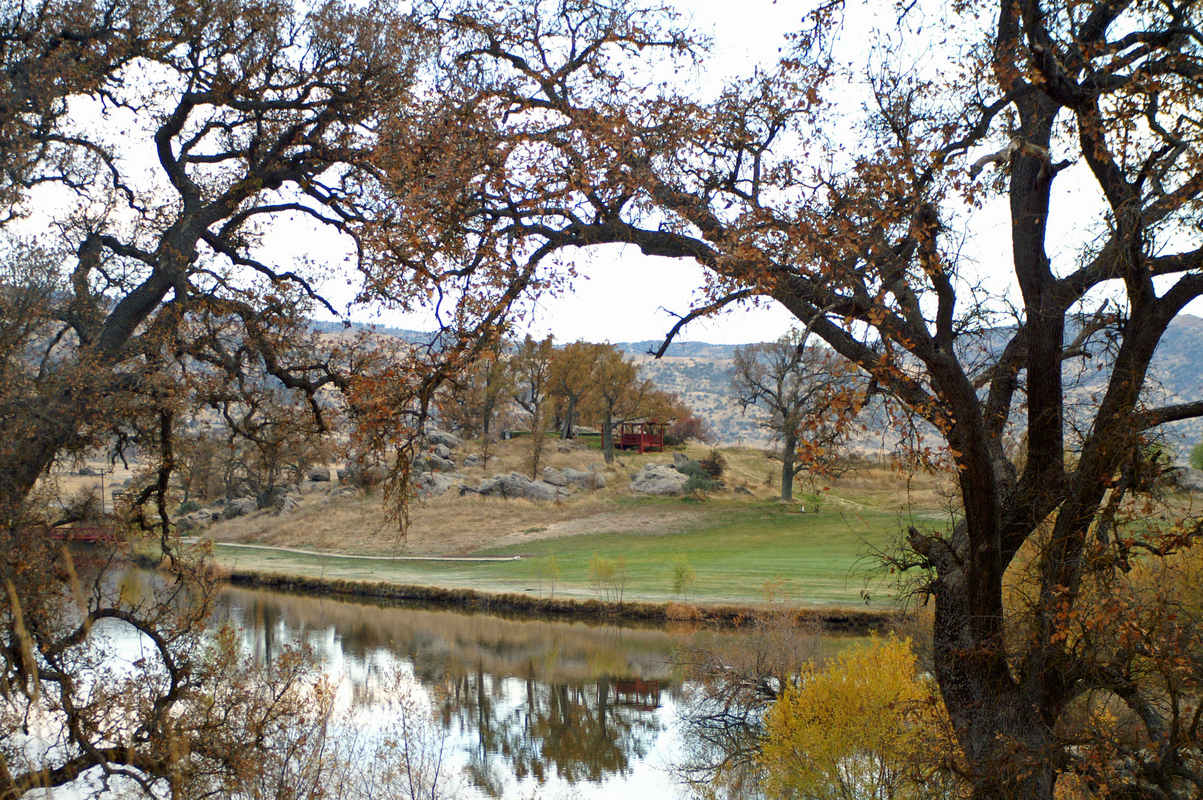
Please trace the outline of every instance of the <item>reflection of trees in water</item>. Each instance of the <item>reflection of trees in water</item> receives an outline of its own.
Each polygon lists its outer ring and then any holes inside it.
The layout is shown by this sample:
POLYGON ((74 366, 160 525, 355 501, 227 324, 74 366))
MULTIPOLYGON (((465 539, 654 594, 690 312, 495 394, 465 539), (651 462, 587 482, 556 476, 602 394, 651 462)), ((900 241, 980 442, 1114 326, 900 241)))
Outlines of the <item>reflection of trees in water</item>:
POLYGON ((476 742, 469 755, 469 773, 477 787, 494 797, 501 793, 493 759, 501 757, 519 781, 529 777, 542 784, 552 772, 568 782, 600 781, 608 775, 626 773, 632 758, 644 757, 660 728, 655 715, 664 689, 658 681, 602 679, 584 684, 541 683, 532 679, 499 680, 479 670, 445 678, 437 688, 444 726, 475 732, 476 742))
POLYGON ((306 642, 320 658, 343 661, 353 705, 368 707, 383 701, 397 688, 383 680, 385 662, 411 664, 415 678, 428 690, 443 726, 469 740, 467 772, 474 785, 489 796, 501 796, 511 774, 519 781, 531 779, 540 785, 554 775, 567 782, 594 781, 629 771, 631 761, 644 757, 661 729, 656 713, 665 697, 677 697, 680 683, 640 678, 584 677, 590 675, 638 674, 644 664, 654 665, 650 674, 665 677, 669 637, 661 632, 577 629, 549 623, 538 636, 540 623, 528 621, 482 632, 478 623, 424 631, 417 621, 442 621, 445 617, 386 608, 382 614, 369 606, 350 606, 360 613, 351 617, 346 604, 328 600, 276 596, 272 593, 242 591, 228 594, 220 601, 216 618, 241 630, 245 646, 259 659, 270 662, 284 645, 306 642), (665 640, 663 661, 645 643, 655 636, 665 640), (402 623, 389 629, 386 621, 402 623))
POLYGON ((673 770, 693 795, 710 800, 763 797, 762 783, 763 771, 758 761, 766 711, 789 682, 793 681, 803 663, 824 658, 827 645, 838 650, 837 642, 825 639, 816 628, 799 628, 787 611, 765 613, 736 648, 728 641, 680 652, 678 659, 690 684, 677 706, 678 720, 683 746, 673 770))

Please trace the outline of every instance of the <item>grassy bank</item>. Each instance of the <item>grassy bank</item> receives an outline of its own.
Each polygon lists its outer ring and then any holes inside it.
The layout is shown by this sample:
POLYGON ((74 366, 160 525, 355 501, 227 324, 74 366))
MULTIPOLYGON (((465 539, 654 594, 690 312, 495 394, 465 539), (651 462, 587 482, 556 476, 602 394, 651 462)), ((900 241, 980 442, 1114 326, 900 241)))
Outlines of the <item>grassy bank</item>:
POLYGON ((616 532, 543 538, 497 547, 482 547, 471 554, 478 556, 521 556, 519 560, 488 562, 370 560, 215 545, 218 563, 235 572, 264 572, 338 580, 382 582, 593 600, 707 603, 783 601, 792 605, 891 608, 896 591, 872 554, 893 548, 903 521, 898 514, 832 503, 818 513, 800 513, 797 506, 762 501, 709 501, 702 503, 646 500, 639 503, 649 514, 678 507, 702 511, 671 532, 616 532))
POLYGON ((658 625, 680 623, 740 627, 753 624, 772 612, 784 613, 796 625, 836 633, 862 635, 896 626, 904 617, 892 611, 863 609, 829 608, 784 609, 742 605, 696 605, 684 603, 613 602, 591 599, 552 598, 513 593, 501 594, 480 591, 374 581, 359 581, 267 573, 233 571, 226 578, 234 586, 265 589, 305 595, 419 604, 423 607, 446 607, 458 610, 568 619, 600 620, 658 625))

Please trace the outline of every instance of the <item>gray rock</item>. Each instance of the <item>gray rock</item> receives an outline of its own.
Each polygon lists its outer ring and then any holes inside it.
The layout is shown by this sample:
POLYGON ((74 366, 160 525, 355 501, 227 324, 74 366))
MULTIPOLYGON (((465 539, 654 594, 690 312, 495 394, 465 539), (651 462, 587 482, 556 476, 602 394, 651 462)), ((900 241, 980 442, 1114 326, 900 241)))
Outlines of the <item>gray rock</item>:
POLYGON ((438 444, 433 449, 433 453, 438 457, 447 460, 452 460, 452 452, 450 448, 443 444, 438 444))
POLYGON ((606 487, 606 480, 604 475, 596 472, 567 468, 562 471, 568 485, 574 486, 581 489, 590 490, 600 489, 606 487))
POLYGON ((426 459, 429 470, 436 472, 454 472, 457 468, 455 462, 450 459, 431 454, 426 459))
POLYGON ((481 465, 481 457, 477 455, 474 454, 466 456, 463 460, 463 467, 476 467, 481 465))
POLYGON ((429 497, 441 495, 459 484, 462 476, 430 472, 420 474, 414 478, 414 489, 419 497, 429 497))
POLYGON ((542 476, 542 480, 554 486, 562 487, 568 485, 568 480, 563 470, 552 466, 548 466, 543 469, 542 476))
POLYGON ((258 509, 258 504, 255 498, 249 497, 240 497, 229 500, 226 504, 222 512, 223 519, 230 519, 246 515, 252 513, 258 509))
POLYGON ((1203 492, 1203 470, 1198 470, 1188 467, 1178 467, 1171 470, 1171 479, 1174 485, 1179 488, 1187 491, 1196 492, 1203 492))
POLYGON ((679 471, 672 466, 661 464, 648 464, 631 479, 631 489, 636 492, 655 495, 683 495, 688 476, 679 471))
POLYGON ((558 487, 573 487, 588 490, 604 488, 606 484, 604 475, 595 472, 566 468, 546 467, 543 471, 542 477, 545 482, 558 487))
POLYGON ((568 495, 572 491, 564 487, 558 487, 541 480, 535 481, 519 473, 511 473, 504 475, 497 475, 482 482, 476 490, 479 494, 490 496, 499 496, 507 498, 522 498, 540 501, 554 500, 568 495))
POLYGON ((288 493, 280 497, 276 505, 276 509, 277 513, 290 513, 296 510, 300 504, 300 495, 292 493, 288 493))
POLYGON ((430 444, 435 446, 441 445, 454 450, 460 447, 462 443, 459 437, 445 431, 435 429, 428 432, 426 437, 430 444))
POLYGON ((358 487, 364 488, 374 486, 382 482, 387 476, 386 470, 382 467, 372 465, 361 467, 352 467, 348 469, 348 481, 358 487))
POLYGON ((309 481, 322 483, 330 481, 330 469, 323 467, 316 467, 309 470, 307 474, 307 478, 309 481))

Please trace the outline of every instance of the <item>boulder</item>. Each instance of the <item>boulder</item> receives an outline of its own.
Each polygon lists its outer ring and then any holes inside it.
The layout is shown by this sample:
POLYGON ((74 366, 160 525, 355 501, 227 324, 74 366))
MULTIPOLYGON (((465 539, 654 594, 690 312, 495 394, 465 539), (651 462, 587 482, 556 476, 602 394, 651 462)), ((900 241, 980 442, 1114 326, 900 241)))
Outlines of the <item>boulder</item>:
POLYGON ((437 457, 447 460, 452 460, 452 450, 444 444, 437 444, 432 451, 437 457))
POLYGON ((307 479, 312 482, 317 482, 322 483, 330 481, 330 470, 325 467, 316 467, 309 470, 307 474, 307 479))
POLYGON ((542 477, 543 481, 554 486, 563 487, 568 485, 568 480, 565 474, 564 470, 550 466, 543 468, 542 477))
POLYGON ((581 470, 566 468, 563 473, 569 485, 588 490, 594 490, 606 487, 606 480, 603 474, 591 471, 581 470))
POLYGON ((569 468, 546 467, 543 471, 542 477, 543 481, 558 487, 574 487, 587 490, 592 490, 604 488, 606 484, 604 475, 594 472, 569 468))
POLYGON ((226 504, 221 515, 225 519, 230 519, 246 515, 252 513, 258 509, 258 503, 256 499, 251 497, 240 497, 229 500, 226 504))
POLYGON ((535 481, 519 473, 510 473, 505 475, 497 475, 482 482, 476 490, 479 494, 490 496, 499 496, 507 498, 522 498, 540 501, 554 500, 572 493, 570 489, 555 486, 542 480, 535 481))
POLYGON ((644 466, 642 470, 632 477, 630 486, 633 491, 646 494, 657 495, 684 495, 684 487, 689 477, 668 464, 649 464, 644 466))
POLYGON ((481 457, 475 454, 467 455, 463 460, 463 467, 476 467, 481 465, 481 457))
POLYGON ((441 445, 452 450, 457 449, 461 446, 462 442, 460 438, 448 432, 435 429, 428 432, 426 437, 428 442, 433 446, 437 446, 441 445))
POLYGON ((457 468, 456 463, 448 458, 440 457, 439 455, 431 454, 426 457, 426 464, 428 469, 433 472, 454 472, 457 468))
POLYGON ((277 513, 290 513, 296 510, 300 504, 300 496, 295 493, 287 493, 280 497, 277 502, 275 507, 277 513))
POLYGON ((346 472, 346 479, 351 483, 360 488, 365 488, 374 486, 382 482, 387 476, 387 471, 382 467, 374 465, 370 465, 361 467, 355 466, 349 467, 346 472))
POLYGON ((418 474, 414 479, 413 483, 416 494, 420 497, 429 497, 441 495, 460 483, 461 476, 432 472, 418 474))
POLYGON ((1171 472, 1171 479, 1174 485, 1179 488, 1187 491, 1196 492, 1203 492, 1203 470, 1199 470, 1188 467, 1176 467, 1171 472))

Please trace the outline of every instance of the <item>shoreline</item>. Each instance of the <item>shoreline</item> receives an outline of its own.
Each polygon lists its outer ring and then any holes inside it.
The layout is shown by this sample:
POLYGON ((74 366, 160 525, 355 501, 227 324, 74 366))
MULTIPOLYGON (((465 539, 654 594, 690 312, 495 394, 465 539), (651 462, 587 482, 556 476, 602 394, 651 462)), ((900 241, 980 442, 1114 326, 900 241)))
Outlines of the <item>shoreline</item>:
MULTIPOLYGON (((753 624, 771 608, 732 604, 693 604, 686 602, 618 602, 588 599, 541 597, 519 593, 499 593, 382 581, 337 579, 248 570, 223 569, 221 581, 240 588, 257 588, 316 597, 373 600, 402 604, 410 603, 468 611, 598 622, 619 622, 659 625, 691 623, 724 628, 739 628, 753 624)), ((798 626, 816 625, 825 632, 862 635, 894 627, 907 618, 904 612, 831 607, 809 608, 792 607, 784 609, 798 626)))

